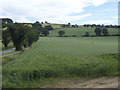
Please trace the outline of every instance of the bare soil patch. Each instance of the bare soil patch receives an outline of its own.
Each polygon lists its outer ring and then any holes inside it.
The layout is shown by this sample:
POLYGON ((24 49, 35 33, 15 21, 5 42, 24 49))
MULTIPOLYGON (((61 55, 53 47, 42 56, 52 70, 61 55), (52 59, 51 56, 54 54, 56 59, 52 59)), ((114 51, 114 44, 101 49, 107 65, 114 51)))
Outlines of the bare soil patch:
POLYGON ((106 77, 91 79, 66 79, 58 81, 56 84, 52 85, 45 85, 44 88, 118 88, 118 77, 117 76, 115 77, 106 77))

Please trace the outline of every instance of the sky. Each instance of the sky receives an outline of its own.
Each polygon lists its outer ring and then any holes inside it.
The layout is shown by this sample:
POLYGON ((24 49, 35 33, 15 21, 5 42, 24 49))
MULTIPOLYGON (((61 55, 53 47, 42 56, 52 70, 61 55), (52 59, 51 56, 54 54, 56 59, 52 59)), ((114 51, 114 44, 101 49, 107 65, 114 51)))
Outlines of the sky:
POLYGON ((10 18, 15 22, 19 22, 24 23, 22 22, 31 23, 31 22, 33 23, 37 21, 42 22, 48 21, 50 23, 59 23, 63 24, 67 23, 76 24, 107 24, 105 25, 110 24, 117 25, 118 23, 118 4, 119 0, 0 0, 0 18, 10 18))

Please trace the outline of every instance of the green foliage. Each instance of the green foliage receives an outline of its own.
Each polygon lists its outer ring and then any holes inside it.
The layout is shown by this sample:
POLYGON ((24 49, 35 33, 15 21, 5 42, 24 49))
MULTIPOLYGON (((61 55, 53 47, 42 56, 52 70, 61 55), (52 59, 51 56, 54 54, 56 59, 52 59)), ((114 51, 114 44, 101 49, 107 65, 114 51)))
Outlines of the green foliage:
POLYGON ((41 29, 42 29, 42 26, 37 20, 33 25, 32 23, 32 27, 36 30, 38 31, 39 34, 41 29))
POLYGON ((72 35, 72 37, 76 37, 76 35, 72 35))
POLYGON ((30 27, 26 27, 28 28, 27 31, 27 35, 26 33, 28 41, 28 46, 30 46, 34 43, 32 42, 36 42, 39 38, 39 34, 36 32, 38 31, 36 31, 32 28, 30 27))
POLYGON ((102 32, 104 36, 107 36, 109 32, 108 33, 108 29, 104 27, 103 29, 102 27, 102 32))
POLYGON ((59 36, 62 37, 65 33, 65 32, 61 30, 62 31, 58 31, 59 36))
POLYGON ((42 30, 42 35, 45 36, 49 35, 49 31, 45 29, 42 30))
POLYGON ((17 52, 18 51, 22 50, 22 46, 24 46, 26 48, 28 46, 30 46, 34 43, 32 42, 36 42, 39 38, 39 35, 37 30, 32 28, 33 27, 31 27, 27 25, 17 23, 15 24, 9 24, 8 26, 8 30, 10 34, 10 35, 15 47, 16 47, 17 52))
POLYGON ((5 48, 7 48, 8 45, 10 41, 11 40, 10 35, 8 30, 2 30, 2 43, 3 43, 5 48))
POLYGON ((101 28, 100 27, 96 27, 95 30, 95 34, 98 36, 100 36, 102 31, 101 32, 101 28))
POLYGON ((86 32, 84 36, 89 37, 89 32, 86 32))
POLYGON ((10 35, 15 47, 16 47, 17 52, 18 51, 22 50, 22 46, 26 33, 26 29, 24 25, 22 24, 9 24, 8 26, 8 30, 10 33, 10 35))
POLYGON ((6 23, 2 23, 2 28, 8 27, 7 26, 7 24, 6 23))
POLYGON ((47 25, 46 27, 45 25, 45 30, 53 30, 53 27, 51 25, 47 25))

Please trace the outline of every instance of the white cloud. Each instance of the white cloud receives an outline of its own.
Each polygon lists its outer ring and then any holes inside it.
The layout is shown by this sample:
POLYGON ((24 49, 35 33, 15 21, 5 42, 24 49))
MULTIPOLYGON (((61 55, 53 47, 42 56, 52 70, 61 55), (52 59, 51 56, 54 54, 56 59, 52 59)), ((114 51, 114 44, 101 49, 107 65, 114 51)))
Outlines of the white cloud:
MULTIPOLYGON (((72 13, 79 13, 85 10, 84 9, 84 8, 91 5, 98 6, 103 4, 108 1, 110 0, 0 0, 0 14, 2 18, 2 16, 5 17, 1 14, 3 13, 7 16, 12 18, 14 21, 21 22, 29 22, 31 21, 25 18, 28 17, 33 17, 40 21, 46 21, 46 20, 50 22, 59 23, 61 23, 73 21, 82 19, 91 15, 90 13, 83 15, 68 16, 72 13)), ((111 0, 114 1, 116 0, 111 0)))
POLYGON ((116 19, 120 18, 120 17, 116 16, 111 18, 116 19))

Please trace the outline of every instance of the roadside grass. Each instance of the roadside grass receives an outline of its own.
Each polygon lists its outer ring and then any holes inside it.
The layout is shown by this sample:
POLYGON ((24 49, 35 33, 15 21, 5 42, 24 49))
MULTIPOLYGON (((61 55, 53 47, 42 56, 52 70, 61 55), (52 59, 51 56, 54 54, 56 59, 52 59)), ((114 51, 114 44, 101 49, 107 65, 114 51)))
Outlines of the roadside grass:
POLYGON ((117 54, 118 56, 118 37, 67 37, 69 38, 61 37, 41 37, 39 41, 38 42, 34 44, 34 46, 20 54, 11 60, 10 59, 12 58, 7 58, 8 62, 4 64, 3 65, 3 88, 8 87, 32 87, 31 85, 34 81, 36 82, 35 87, 40 87, 43 85, 41 81, 50 80, 54 81, 54 78, 62 78, 87 77, 96 78, 94 77, 110 76, 114 76, 118 75, 118 59, 117 54), (39 86, 38 84, 39 81, 39 86))

